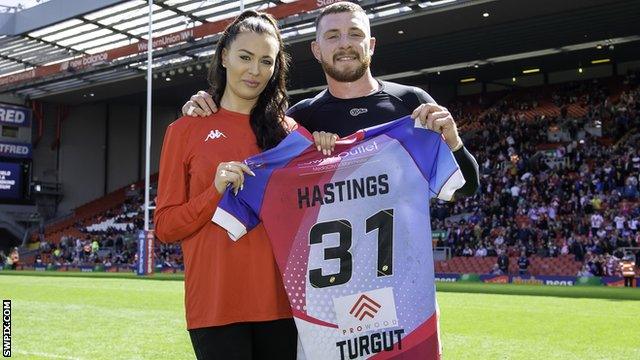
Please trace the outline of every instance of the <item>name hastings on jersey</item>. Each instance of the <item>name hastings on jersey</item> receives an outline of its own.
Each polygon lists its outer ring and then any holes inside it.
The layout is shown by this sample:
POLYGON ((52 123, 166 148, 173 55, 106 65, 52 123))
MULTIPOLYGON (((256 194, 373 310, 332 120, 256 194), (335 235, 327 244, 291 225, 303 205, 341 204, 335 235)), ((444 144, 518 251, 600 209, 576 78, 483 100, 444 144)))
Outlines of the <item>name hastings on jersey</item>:
POLYGON ((371 176, 328 183, 321 185, 316 185, 311 188, 307 187, 298 188, 297 193, 298 205, 299 209, 312 207, 320 205, 331 204, 337 201, 340 202, 386 194, 389 192, 388 174, 381 174, 377 176, 371 176))

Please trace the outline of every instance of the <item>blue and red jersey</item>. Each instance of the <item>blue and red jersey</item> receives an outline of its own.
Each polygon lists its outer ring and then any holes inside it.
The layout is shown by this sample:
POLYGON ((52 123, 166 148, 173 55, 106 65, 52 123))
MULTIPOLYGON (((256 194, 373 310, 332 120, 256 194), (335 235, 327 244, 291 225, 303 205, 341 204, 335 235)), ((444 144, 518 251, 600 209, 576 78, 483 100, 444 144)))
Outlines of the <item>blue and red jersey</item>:
POLYGON ((245 176, 244 190, 235 195, 228 190, 219 203, 212 220, 224 227, 232 238, 241 242, 244 234, 262 222, 268 234, 296 322, 305 357, 309 359, 349 359, 358 358, 387 359, 402 353, 410 358, 438 359, 439 352, 429 205, 431 197, 450 200, 454 192, 464 184, 464 179, 450 149, 438 133, 422 128, 418 122, 407 116, 392 122, 362 130, 337 142, 333 156, 325 156, 315 148, 312 135, 302 127, 293 132, 276 147, 245 160, 256 176, 245 176))

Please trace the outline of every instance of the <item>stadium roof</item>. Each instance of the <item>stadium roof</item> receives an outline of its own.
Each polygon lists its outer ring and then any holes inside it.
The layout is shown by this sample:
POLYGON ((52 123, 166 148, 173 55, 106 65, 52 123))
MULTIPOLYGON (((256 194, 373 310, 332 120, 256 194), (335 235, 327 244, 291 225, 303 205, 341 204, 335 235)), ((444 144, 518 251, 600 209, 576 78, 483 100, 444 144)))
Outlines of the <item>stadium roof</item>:
MULTIPOLYGON (((0 36, 0 86, 5 86, 5 90, 16 90, 24 88, 19 94, 35 97, 62 89, 68 90, 91 83, 117 80, 141 75, 145 69, 146 36, 148 29, 148 3, 142 0, 126 1, 103 0, 88 2, 72 2, 64 0, 52 0, 44 4, 15 14, 7 14, 0 36), (65 8, 62 19, 52 16, 50 10, 65 8), (39 19, 36 23, 23 19, 39 19)), ((206 59, 212 54, 212 45, 228 20, 240 12, 240 1, 168 0, 155 0, 154 4, 153 21, 154 41, 159 49, 154 66, 158 68, 206 59)), ((280 19, 284 38, 287 39, 314 32, 313 21, 315 14, 306 13, 318 8, 320 2, 313 0, 287 1, 246 0, 242 2, 246 9, 256 9, 270 12, 280 19)), ((363 1, 362 5, 373 13, 375 18, 381 18, 411 11, 411 7, 399 1, 363 1)), ((414 6, 419 9, 447 5, 450 1, 415 2, 414 6)))
MULTIPOLYGON (((508 73, 502 63, 511 64, 542 57, 553 58, 554 62, 579 63, 581 57, 598 56, 597 52, 615 45, 617 58, 638 60, 640 32, 636 23, 640 10, 640 2, 633 0, 534 1, 488 0, 452 0, 430 1, 402 0, 365 0, 358 2, 369 12, 378 45, 374 59, 374 73, 383 78, 419 77, 439 72, 462 70, 466 71, 470 68, 493 69, 508 73), (566 56, 571 53, 583 55, 566 56)), ((0 93, 12 92, 25 97, 39 98, 109 83, 144 79, 146 59, 147 2, 142 0, 94 0, 90 1, 50 0, 42 4, 19 12, 0 14, 0 93)), ((206 66, 218 36, 228 20, 239 13, 239 1, 173 0, 155 0, 154 5, 154 74, 159 75, 188 71, 206 66)), ((243 6, 270 12, 280 19, 283 34, 295 61, 291 76, 292 94, 306 92, 324 84, 324 78, 309 50, 308 43, 315 34, 313 23, 318 7, 333 2, 313 0, 283 1, 245 0, 243 6)))

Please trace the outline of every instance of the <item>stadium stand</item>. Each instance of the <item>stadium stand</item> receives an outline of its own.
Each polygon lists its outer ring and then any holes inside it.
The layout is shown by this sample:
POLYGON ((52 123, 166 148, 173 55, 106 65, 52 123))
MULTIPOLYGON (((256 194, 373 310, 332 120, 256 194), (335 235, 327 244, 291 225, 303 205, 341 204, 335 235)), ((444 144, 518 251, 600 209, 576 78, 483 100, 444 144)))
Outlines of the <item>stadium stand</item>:
POLYGON ((447 230, 447 237, 439 240, 437 245, 452 247, 454 256, 452 260, 436 263, 436 271, 489 273, 496 263, 495 255, 506 251, 510 256, 510 273, 515 271, 519 250, 524 249, 531 258, 530 275, 618 275, 617 263, 623 256, 623 248, 638 246, 638 175, 640 168, 638 152, 638 75, 631 74, 624 78, 559 85, 551 88, 508 94, 464 123, 467 132, 473 133, 469 143, 480 164, 482 189, 481 194, 457 204, 435 204, 433 217, 440 219, 432 227, 447 230), (486 144, 490 136, 498 141, 489 149, 472 144, 486 144), (591 216, 605 216, 596 227, 590 226, 591 216), (551 140, 549 129, 564 135, 551 140), (589 127, 601 132, 592 134, 587 131, 589 127), (552 94, 548 99, 542 94, 552 94))

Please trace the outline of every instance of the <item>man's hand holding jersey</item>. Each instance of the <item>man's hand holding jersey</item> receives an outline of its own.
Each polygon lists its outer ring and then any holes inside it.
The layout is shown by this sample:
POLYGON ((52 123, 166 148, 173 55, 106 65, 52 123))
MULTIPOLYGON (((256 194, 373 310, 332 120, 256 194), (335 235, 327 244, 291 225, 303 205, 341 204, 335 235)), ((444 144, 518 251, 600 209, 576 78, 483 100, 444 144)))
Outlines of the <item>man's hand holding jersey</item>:
POLYGON ((455 151, 461 148, 463 144, 458 132, 457 126, 451 114, 446 108, 433 103, 425 103, 417 107, 413 112, 411 116, 415 119, 419 119, 422 125, 428 129, 443 134, 445 140, 447 144, 452 151, 455 151))

